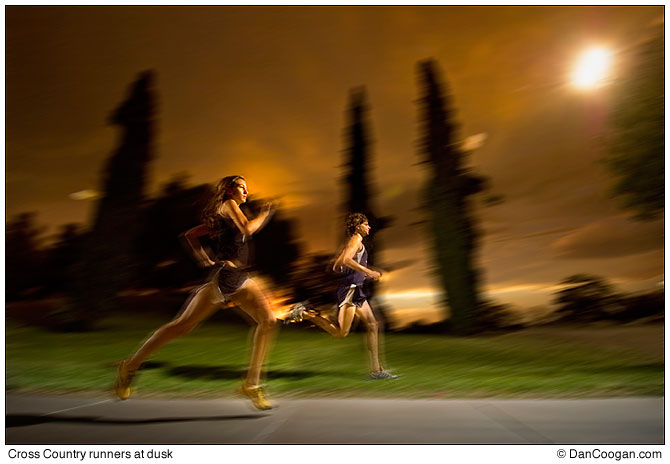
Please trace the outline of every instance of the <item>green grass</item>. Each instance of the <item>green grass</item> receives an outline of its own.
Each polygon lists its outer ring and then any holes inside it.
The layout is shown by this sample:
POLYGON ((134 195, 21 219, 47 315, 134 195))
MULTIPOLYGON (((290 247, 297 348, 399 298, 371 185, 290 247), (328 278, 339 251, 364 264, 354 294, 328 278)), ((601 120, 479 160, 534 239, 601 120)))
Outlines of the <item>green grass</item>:
MULTIPOLYGON (((438 398, 461 397, 593 397, 651 395, 664 395, 664 356, 617 347, 604 347, 574 340, 568 341, 527 332, 466 338, 432 335, 386 334, 384 338, 384 356, 388 366, 402 376, 394 381, 367 381, 367 356, 363 333, 354 333, 344 340, 333 339, 323 332, 292 326, 279 331, 268 361, 267 386, 273 396, 336 396, 438 398)), ((116 317, 106 322, 101 330, 84 333, 60 334, 6 321, 6 391, 108 393, 114 380, 116 362, 130 354, 161 321, 150 319, 116 317)), ((152 357, 138 376, 138 396, 229 396, 239 384, 246 368, 249 352, 250 330, 244 326, 207 323, 194 332, 165 346, 152 357)))

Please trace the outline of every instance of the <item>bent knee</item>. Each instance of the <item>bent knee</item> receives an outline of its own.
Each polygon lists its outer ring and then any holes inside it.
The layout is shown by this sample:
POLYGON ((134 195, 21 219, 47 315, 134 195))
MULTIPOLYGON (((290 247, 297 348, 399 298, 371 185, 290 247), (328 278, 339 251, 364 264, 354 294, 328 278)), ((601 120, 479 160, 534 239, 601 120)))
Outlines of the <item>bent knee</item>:
POLYGON ((350 331, 348 330, 341 330, 335 334, 335 338, 340 338, 338 339, 346 338, 349 334, 350 331))
POLYGON ((275 316, 271 314, 267 314, 262 316, 258 322, 258 326, 264 329, 271 329, 277 324, 277 320, 275 316))

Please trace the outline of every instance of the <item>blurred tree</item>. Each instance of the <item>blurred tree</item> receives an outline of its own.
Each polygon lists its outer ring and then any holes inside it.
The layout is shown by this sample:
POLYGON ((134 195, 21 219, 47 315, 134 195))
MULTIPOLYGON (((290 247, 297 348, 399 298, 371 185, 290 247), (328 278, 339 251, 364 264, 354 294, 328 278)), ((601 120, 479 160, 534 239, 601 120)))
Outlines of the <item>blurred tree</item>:
MULTIPOLYGON (((297 239, 295 220, 284 217, 278 209, 272 216, 269 221, 260 231, 253 235, 253 239, 250 244, 250 264, 260 273, 271 278, 275 285, 282 286, 288 286, 292 285, 291 272, 301 252, 299 243, 297 239)), ((260 209, 265 200, 259 199, 249 200, 242 205, 242 209, 248 217, 255 217, 260 213, 260 209)))
POLYGON ((36 226, 36 213, 31 212, 18 214, 6 224, 5 254, 6 282, 6 299, 10 301, 27 297, 31 289, 35 289, 41 284, 41 264, 43 260, 43 254, 39 249, 40 239, 43 229, 36 226))
POLYGON ((45 264, 42 270, 43 282, 43 294, 48 295, 71 292, 74 279, 73 271, 73 267, 80 258, 82 247, 87 235, 82 229, 81 224, 70 223, 61 226, 60 232, 57 235, 55 243, 46 250, 45 264))
POLYGON ((175 176, 163 185, 159 196, 147 204, 141 219, 141 228, 136 241, 136 254, 138 263, 139 285, 143 287, 160 288, 174 288, 183 286, 189 282, 203 277, 205 272, 196 265, 180 237, 187 230, 201 223, 201 213, 213 192, 211 186, 205 184, 194 187, 187 187, 188 176, 182 173, 175 176))
POLYGON ((154 71, 146 71, 132 84, 129 96, 110 117, 110 124, 120 126, 123 130, 119 147, 109 159, 103 175, 102 197, 97 206, 91 232, 85 245, 81 260, 77 263, 75 284, 68 329, 83 330, 90 328, 94 321, 116 307, 117 292, 135 283, 136 271, 136 261, 133 255, 142 209, 144 205, 148 164, 153 156, 154 120, 156 103, 153 88, 155 77, 154 71))
MULTIPOLYGON (((390 217, 379 217, 374 213, 373 201, 374 195, 370 173, 371 159, 370 152, 371 138, 369 134, 368 108, 365 87, 358 87, 351 90, 348 112, 348 124, 345 130, 345 173, 344 177, 345 189, 345 202, 343 206, 345 217, 348 213, 359 212, 365 214, 371 227, 371 232, 364 242, 368 253, 368 264, 374 267, 378 262, 378 254, 381 249, 380 242, 377 235, 380 231, 389 226, 392 220, 390 217)), ((364 286, 364 290, 370 299, 374 298, 376 291, 376 281, 366 280, 364 286)), ((383 312, 384 305, 377 304, 373 306, 381 323, 388 321, 388 315, 383 312)))
POLYGON ((558 306, 557 313, 562 321, 590 322, 612 318, 616 313, 621 312, 620 297, 614 293, 612 286, 603 278, 596 276, 584 274, 577 274, 564 279, 559 285, 566 287, 555 293, 553 304, 558 306))
POLYGON ((623 322, 627 322, 639 319, 655 316, 664 316, 664 291, 660 290, 636 295, 628 295, 621 298, 621 303, 625 309, 617 318, 623 322))
POLYGON ((314 254, 301 257, 292 270, 291 275, 291 279, 293 286, 293 297, 295 302, 302 301, 307 301, 313 306, 319 308, 327 307, 336 304, 336 294, 338 287, 338 283, 330 268, 332 266, 333 258, 332 254, 314 254))
POLYGON ((433 237, 433 254, 440 286, 445 290, 445 307, 450 307, 450 325, 456 333, 469 334, 477 330, 478 312, 481 307, 478 272, 475 268, 474 259, 478 236, 472 213, 473 207, 468 197, 485 189, 486 178, 470 173, 464 165, 465 153, 461 148, 450 100, 443 92, 437 73, 436 64, 432 59, 418 63, 423 95, 420 100, 423 129, 421 151, 425 156, 424 162, 430 166, 430 177, 424 192, 424 206, 429 212, 428 225, 433 237))
POLYGON ((514 312, 513 305, 497 303, 493 301, 484 301, 480 307, 478 329, 489 331, 516 330, 523 328, 525 325, 521 320, 519 314, 514 312))
POLYGON ((664 94, 665 75, 664 46, 663 30, 660 30, 650 39, 633 48, 632 52, 628 57, 628 66, 617 79, 613 88, 613 97, 614 101, 611 119, 611 133, 609 137, 609 152, 603 160, 616 180, 612 187, 612 194, 621 198, 623 208, 633 211, 638 220, 648 220, 656 218, 664 211, 664 139, 665 135, 664 94))

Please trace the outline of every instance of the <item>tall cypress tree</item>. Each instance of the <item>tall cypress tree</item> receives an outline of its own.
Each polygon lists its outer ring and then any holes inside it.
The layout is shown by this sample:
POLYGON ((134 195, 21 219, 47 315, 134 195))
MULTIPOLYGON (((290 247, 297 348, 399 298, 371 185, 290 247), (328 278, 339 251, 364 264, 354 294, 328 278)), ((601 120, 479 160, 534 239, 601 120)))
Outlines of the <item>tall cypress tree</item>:
MULTIPOLYGON (((344 178, 345 188, 344 213, 360 212, 366 215, 372 229, 370 234, 365 240, 365 244, 368 251, 368 264, 374 267, 379 250, 379 239, 375 236, 390 223, 390 217, 379 217, 375 214, 373 204, 373 191, 370 173, 371 159, 371 138, 369 134, 368 106, 364 87, 358 87, 351 90, 349 106, 347 113, 347 126, 344 133, 345 143, 345 174, 344 178)), ((365 290, 370 299, 374 296, 376 288, 375 282, 366 279, 365 290)), ((385 320, 387 319, 383 305, 376 305, 380 312, 379 316, 385 320)))
POLYGON ((117 229, 115 216, 136 215, 145 198, 148 163, 153 157, 153 141, 155 129, 154 117, 156 104, 153 86, 155 75, 153 71, 147 71, 140 74, 131 87, 129 97, 112 114, 109 119, 109 124, 121 127, 122 132, 120 145, 108 161, 104 174, 103 185, 103 196, 98 206, 93 231, 105 232, 111 229, 117 229))
POLYGON ((445 95, 433 59, 419 62, 419 77, 423 93, 419 102, 423 129, 420 148, 430 172, 425 194, 424 205, 428 212, 428 222, 432 240, 435 269, 438 281, 445 294, 444 306, 450 308, 450 324, 454 332, 467 335, 477 330, 477 317, 481 302, 478 290, 478 272, 475 268, 474 259, 477 235, 469 196, 483 189, 483 178, 470 174, 464 166, 465 153, 461 150, 457 126, 449 97, 445 95))
POLYGON ((370 161, 370 141, 367 117, 366 95, 363 86, 351 90, 350 95, 349 107, 347 111, 347 126, 344 133, 345 143, 345 165, 346 172, 344 178, 346 186, 345 195, 346 193, 345 208, 346 212, 362 212, 370 218, 372 214, 371 208, 369 171, 370 161))
POLYGON ((621 60, 629 63, 629 69, 621 73, 614 84, 611 96, 612 105, 607 144, 608 152, 604 159, 606 167, 615 179, 610 192, 621 201, 620 206, 629 211, 635 213, 634 220, 652 220, 660 218, 664 210, 665 194, 665 63, 665 41, 663 30, 658 28, 648 40, 633 47, 626 55, 622 55, 621 60))
POLYGON ((108 161, 103 174, 102 197, 97 206, 92 228, 85 245, 81 260, 77 267, 77 279, 73 302, 74 316, 71 324, 78 329, 88 329, 96 319, 115 307, 118 292, 132 284, 136 265, 132 250, 138 235, 142 209, 144 205, 148 164, 153 156, 153 142, 155 127, 154 117, 156 104, 153 87, 155 76, 153 71, 147 71, 140 74, 138 78, 131 86, 128 98, 112 113, 108 123, 121 127, 122 132, 119 146, 108 161))

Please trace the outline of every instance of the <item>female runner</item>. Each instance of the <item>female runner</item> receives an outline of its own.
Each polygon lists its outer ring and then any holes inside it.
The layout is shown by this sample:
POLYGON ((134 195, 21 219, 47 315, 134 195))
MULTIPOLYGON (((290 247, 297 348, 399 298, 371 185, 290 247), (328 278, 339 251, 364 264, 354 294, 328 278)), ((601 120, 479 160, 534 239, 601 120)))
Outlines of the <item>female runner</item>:
POLYGON ((115 387, 116 395, 121 399, 127 399, 131 393, 130 386, 134 375, 145 359, 165 344, 192 331, 224 302, 232 302, 250 316, 256 323, 249 370, 239 392, 248 397, 256 408, 263 410, 272 408, 272 404, 266 399, 260 386, 260 374, 276 320, 269 302, 259 287, 249 276, 245 268, 248 255, 248 238, 265 224, 270 214, 272 204, 266 203, 257 217, 249 221, 239 206, 246 201, 248 193, 245 179, 241 176, 229 176, 222 179, 218 184, 216 193, 204 211, 202 224, 185 232, 184 237, 197 261, 204 267, 217 266, 212 279, 194 292, 175 319, 156 330, 144 343, 134 355, 120 363, 115 387), (215 255, 212 260, 199 241, 203 236, 209 236, 212 242, 215 255))

